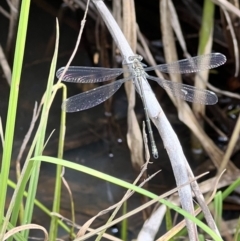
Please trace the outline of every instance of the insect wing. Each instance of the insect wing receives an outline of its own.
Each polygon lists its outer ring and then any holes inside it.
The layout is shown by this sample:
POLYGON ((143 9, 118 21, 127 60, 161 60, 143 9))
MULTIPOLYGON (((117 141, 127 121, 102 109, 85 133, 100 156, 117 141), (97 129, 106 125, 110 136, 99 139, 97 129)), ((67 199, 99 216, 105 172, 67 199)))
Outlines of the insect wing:
MULTIPOLYGON (((123 73, 123 69, 119 68, 104 68, 90 67, 74 66, 70 66, 62 78, 62 81, 76 83, 95 83, 107 81, 111 80, 117 77, 123 73)), ((57 78, 60 78, 65 68, 66 67, 59 68, 56 74, 57 78)))
POLYGON ((62 109, 67 112, 76 112, 88 109, 100 104, 105 101, 113 95, 121 86, 126 80, 127 79, 122 79, 106 85, 87 91, 71 97, 65 100, 62 104, 62 109))
POLYGON ((166 80, 151 76, 148 76, 147 78, 155 81, 163 88, 169 93, 173 95, 174 97, 182 99, 186 101, 191 102, 197 103, 205 105, 212 105, 217 103, 218 99, 218 98, 214 92, 206 90, 200 89, 198 89, 192 86, 184 84, 166 80))
POLYGON ((208 54, 189 58, 166 64, 163 64, 145 68, 143 69, 146 71, 158 70, 165 73, 183 73, 181 74, 192 73, 197 72, 214 68, 224 64, 226 62, 226 58, 223 54, 219 53, 210 53, 212 54, 208 54))

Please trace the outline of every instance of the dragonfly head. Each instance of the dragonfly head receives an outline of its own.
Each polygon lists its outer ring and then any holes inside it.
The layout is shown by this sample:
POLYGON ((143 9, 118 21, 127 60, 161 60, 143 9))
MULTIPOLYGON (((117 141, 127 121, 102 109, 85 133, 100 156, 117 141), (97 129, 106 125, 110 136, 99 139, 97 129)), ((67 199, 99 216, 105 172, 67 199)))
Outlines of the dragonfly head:
POLYGON ((132 63, 133 62, 137 62, 135 61, 141 62, 143 58, 141 55, 135 55, 131 56, 127 56, 129 57, 125 56, 124 55, 124 59, 122 63, 122 64, 127 65, 132 63))
POLYGON ((128 59, 130 61, 139 60, 137 61, 142 61, 143 59, 144 58, 140 55, 132 55, 134 56, 129 56, 128 59))

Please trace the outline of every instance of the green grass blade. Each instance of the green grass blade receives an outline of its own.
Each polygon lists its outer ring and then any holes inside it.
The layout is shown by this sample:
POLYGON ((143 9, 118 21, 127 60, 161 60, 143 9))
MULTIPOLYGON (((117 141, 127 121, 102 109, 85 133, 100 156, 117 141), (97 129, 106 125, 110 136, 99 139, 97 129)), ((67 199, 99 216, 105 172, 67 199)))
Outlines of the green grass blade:
POLYGON ((215 221, 218 227, 220 227, 220 225, 222 217, 222 210, 223 206, 222 203, 223 201, 222 196, 222 192, 220 191, 215 195, 214 202, 214 208, 215 214, 214 212, 215 220, 215 221))
POLYGON ((201 28, 200 32, 199 41, 198 54, 201 55, 207 53, 211 50, 212 42, 213 29, 214 25, 214 20, 215 4, 210 0, 204 0, 203 13, 201 28))
POLYGON ((166 221, 166 227, 167 231, 171 230, 173 227, 172 219, 171 214, 171 212, 169 208, 167 208, 165 217, 166 221))
POLYGON ((226 197, 228 197, 239 185, 240 187, 240 178, 239 178, 235 181, 225 190, 224 191, 222 194, 223 201, 226 197))
POLYGON ((23 181, 27 177, 29 178, 31 174, 31 169, 29 169, 29 165, 33 163, 30 162, 30 159, 33 153, 38 137, 39 129, 38 129, 33 140, 27 156, 24 164, 22 170, 21 174, 18 180, 18 182, 11 200, 9 205, 5 220, 9 220, 9 219, 11 215, 11 220, 10 222, 14 225, 16 225, 18 218, 19 211, 22 204, 22 198, 24 194, 25 186, 26 188, 26 182, 23 187, 22 183, 23 181))
MULTIPOLYGON (((121 224, 121 239, 125 241, 127 240, 127 236, 128 224, 127 219, 124 219, 121 224)), ((127 202, 126 200, 123 204, 122 211, 123 209, 122 214, 123 215, 125 215, 127 212, 127 202)))
POLYGON ((29 162, 27 166, 26 164, 23 169, 24 175, 21 175, 19 179, 18 184, 15 191, 13 195, 7 211, 6 217, 4 220, 3 225, 1 230, 1 234, 4 234, 7 228, 11 214, 12 214, 12 218, 14 221, 14 223, 11 222, 11 223, 15 228, 19 209, 22 202, 22 196, 17 194, 23 194, 27 183, 30 176, 33 164, 32 162, 29 162), (13 212, 13 215, 12 213, 12 209, 13 211, 14 207, 16 208, 17 212, 13 212))
MULTIPOLYGON (((9 101, 7 117, 5 135, 5 142, 3 152, 1 171, 0 180, 1 185, 0 206, 0 217, 1 227, 3 222, 5 203, 6 199, 7 187, 7 182, 9 174, 13 142, 16 118, 16 114, 18 99, 20 80, 22 68, 23 59, 25 47, 27 27, 28 22, 29 12, 30 0, 23 0, 21 6, 19 22, 17 34, 17 37, 15 51, 12 78, 9 101)), ((0 241, 2 237, 3 233, 4 232, 0 232, 0 241)))
MULTIPOLYGON (((172 229, 173 228, 173 224, 172 219, 171 211, 167 206, 165 218, 166 222, 166 230, 168 231, 172 229)), ((168 240, 170 241, 174 241, 174 239, 172 238, 170 239, 168 240)))
POLYGON ((199 237, 199 241, 205 241, 206 240, 202 234, 201 234, 197 237, 199 237))
MULTIPOLYGON (((56 176, 55 188, 53 201, 53 205, 52 212, 56 213, 60 213, 61 190, 62 182, 61 176, 62 172, 62 167, 61 165, 57 165, 56 176)), ((66 112, 62 110, 61 112, 60 131, 59 137, 58 152, 58 158, 62 159, 63 157, 64 143, 65 136, 66 122, 66 112)), ((49 241, 53 240, 53 241, 57 239, 58 227, 58 218, 54 216, 52 216, 51 221, 49 233, 49 241)), ((67 95, 66 90, 66 86, 62 84, 59 84, 59 87, 62 87, 63 91, 62 101, 63 100, 64 101, 65 100, 67 95)))
MULTIPOLYGON (((45 101, 43 107, 40 123, 39 125, 41 129, 40 128, 38 139, 35 150, 35 155, 41 155, 42 151, 43 151, 44 145, 45 135, 50 106, 52 94, 53 85, 55 76, 58 49, 59 37, 59 29, 58 22, 56 22, 56 37, 55 48, 52 62, 51 64, 47 87, 45 94, 45 101)), ((35 197, 36 195, 39 177, 40 163, 42 162, 35 162, 33 167, 33 171, 30 180, 28 192, 29 194, 26 201, 26 205, 25 210, 24 217, 23 219, 24 223, 30 223, 32 219, 33 210, 35 197)), ((28 239, 29 230, 26 230, 22 232, 22 233, 25 238, 28 239)))
POLYGON ((234 241, 240 241, 240 219, 239 217, 238 222, 236 228, 236 230, 234 236, 234 241))

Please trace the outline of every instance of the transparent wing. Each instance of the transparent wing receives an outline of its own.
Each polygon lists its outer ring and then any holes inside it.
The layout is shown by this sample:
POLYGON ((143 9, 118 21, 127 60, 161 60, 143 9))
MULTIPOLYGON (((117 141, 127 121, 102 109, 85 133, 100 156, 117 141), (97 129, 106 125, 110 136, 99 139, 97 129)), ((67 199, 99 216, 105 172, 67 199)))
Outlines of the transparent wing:
POLYGON ((91 108, 102 103, 112 96, 121 86, 128 78, 125 78, 100 87, 79 94, 71 97, 65 100, 62 104, 62 109, 67 112, 75 112, 80 111, 91 108))
POLYGON ((219 66, 224 64, 226 62, 226 58, 223 54, 219 53, 210 53, 212 54, 208 54, 194 57, 186 59, 181 60, 167 64, 163 64, 150 67, 144 68, 145 71, 158 70, 162 72, 169 73, 192 73, 210 69, 215 68, 219 66))
MULTIPOLYGON (((90 67, 74 66, 70 66, 67 70, 65 74, 62 79, 62 81, 68 82, 79 83, 94 83, 107 81, 113 79, 117 77, 121 74, 123 73, 123 69, 119 68, 106 68, 90 67)), ((65 68, 66 67, 63 67, 57 70, 56 74, 57 78, 61 78, 60 77, 63 72, 65 68)))
POLYGON ((207 90, 198 89, 192 86, 174 82, 166 80, 151 76, 147 76, 147 78, 156 81, 160 86, 166 90, 175 97, 182 99, 186 101, 193 102, 205 105, 212 105, 217 103, 218 99, 218 98, 215 93, 207 90))

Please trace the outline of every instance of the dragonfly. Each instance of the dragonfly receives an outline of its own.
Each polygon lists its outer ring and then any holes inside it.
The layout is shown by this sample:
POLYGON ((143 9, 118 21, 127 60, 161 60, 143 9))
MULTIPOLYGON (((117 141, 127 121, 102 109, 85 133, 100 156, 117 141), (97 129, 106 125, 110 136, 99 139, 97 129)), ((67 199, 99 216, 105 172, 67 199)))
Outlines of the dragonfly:
POLYGON ((59 68, 56 74, 57 78, 62 77, 62 81, 74 83, 98 83, 108 81, 114 79, 123 74, 127 74, 127 77, 121 79, 101 86, 85 92, 78 94, 67 99, 62 104, 62 109, 67 112, 76 112, 86 110, 102 103, 112 96, 122 85, 125 81, 133 80, 134 85, 142 100, 144 108, 149 137, 152 149, 153 158, 158 158, 158 154, 150 122, 142 80, 150 79, 156 82, 171 95, 186 101, 207 105, 212 105, 217 103, 218 99, 217 95, 213 92, 208 90, 199 89, 193 86, 175 82, 161 78, 155 77, 147 74, 147 72, 157 70, 164 73, 175 73, 188 74, 211 69, 223 65, 226 61, 226 57, 220 53, 211 53, 209 54, 197 56, 184 59, 170 63, 147 67, 141 62, 143 58, 139 55, 130 56, 128 59, 131 64, 125 64, 128 68, 109 68, 95 67, 71 66, 66 70, 65 74, 61 76, 66 67, 59 68))

